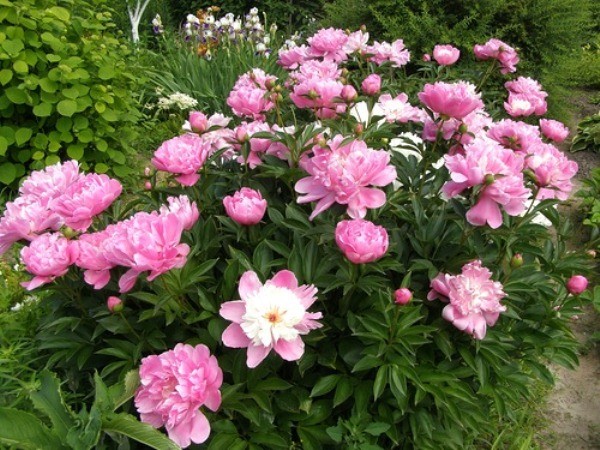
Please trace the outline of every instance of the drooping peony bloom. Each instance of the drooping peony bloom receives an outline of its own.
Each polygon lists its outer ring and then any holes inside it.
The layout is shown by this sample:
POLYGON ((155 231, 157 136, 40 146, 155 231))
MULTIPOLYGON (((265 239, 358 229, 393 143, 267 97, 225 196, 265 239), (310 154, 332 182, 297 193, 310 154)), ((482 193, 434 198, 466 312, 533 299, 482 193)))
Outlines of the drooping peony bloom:
POLYGON ((569 160, 564 154, 551 144, 539 143, 529 147, 525 161, 526 168, 531 169, 535 176, 536 184, 540 189, 536 197, 537 200, 556 198, 563 200, 567 199, 573 187, 571 180, 576 174, 578 170, 578 166, 576 162, 569 160))
POLYGON ((366 77, 363 81, 361 85, 362 90, 366 95, 373 96, 379 93, 381 89, 381 77, 376 74, 371 74, 366 77))
POLYGON ((409 303, 412 299, 413 297, 413 293, 407 288, 398 288, 394 293, 394 295, 395 303, 399 305, 405 305, 409 303))
POLYGON ((323 316, 320 312, 310 313, 306 311, 316 300, 317 289, 312 285, 299 285, 295 276, 291 271, 283 270, 278 272, 263 285, 254 271, 247 271, 242 275, 239 285, 239 292, 241 300, 222 303, 219 313, 223 318, 232 322, 223 332, 222 339, 224 345, 233 348, 247 348, 247 364, 251 369, 259 365, 267 356, 272 349, 286 361, 295 361, 301 358, 304 352, 304 345, 301 336, 307 334, 312 330, 322 326, 317 320, 323 316))
POLYGON ((481 261, 477 260, 463 266, 461 275, 440 274, 431 281, 431 289, 427 297, 429 300, 440 299, 449 303, 443 310, 442 316, 459 329, 480 340, 484 338, 486 333, 486 326, 493 326, 498 319, 500 313, 506 310, 505 306, 500 304, 500 300, 505 297, 502 284, 491 279, 492 274, 487 268, 483 267, 481 261))
POLYGON ((42 206, 47 206, 50 201, 63 193, 73 183, 83 176, 79 171, 78 161, 73 160, 62 163, 59 163, 49 166, 42 170, 32 172, 25 180, 19 190, 20 194, 24 196, 27 195, 37 199, 42 206))
POLYGON ((540 119, 540 128, 543 135, 548 139, 553 141, 557 143, 562 143, 566 139, 569 134, 569 129, 562 123, 558 121, 554 120, 544 119, 540 119))
POLYGON ((481 94, 476 92, 475 86, 467 82, 461 81, 456 83, 437 82, 433 84, 426 84, 422 92, 418 94, 419 99, 432 111, 437 114, 450 118, 461 119, 477 109, 483 108, 484 105, 481 99, 481 94))
POLYGON ((331 60, 338 63, 347 59, 347 55, 344 49, 344 47, 348 40, 348 36, 342 29, 327 28, 329 29, 321 29, 311 37, 307 41, 309 45, 309 55, 316 58, 322 58, 326 60, 331 60))
POLYGON ((87 174, 68 186, 62 194, 50 202, 51 209, 61 216, 66 226, 78 231, 85 231, 92 223, 93 218, 108 208, 121 193, 122 187, 119 181, 110 178, 106 175, 91 174, 87 174))
POLYGON ((380 96, 377 104, 382 110, 387 122, 391 123, 395 122, 400 123, 406 123, 410 121, 422 123, 426 119, 427 115, 422 109, 413 106, 408 103, 408 97, 405 93, 401 93, 394 98, 389 94, 384 94, 380 96))
POLYGON ((62 219, 46 205, 33 195, 24 195, 19 197, 12 202, 7 202, 4 214, 0 220, 0 255, 8 250, 13 243, 23 239, 32 241, 40 234, 50 229, 57 230, 62 226, 62 219))
POLYGON ((203 165, 207 158, 210 152, 210 145, 197 134, 187 133, 183 135, 173 138, 162 143, 160 147, 156 150, 152 159, 152 164, 159 170, 168 172, 177 175, 175 179, 181 184, 185 186, 193 186, 198 180, 200 176, 197 173, 203 165))
POLYGON ((470 188, 477 186, 481 187, 476 203, 467 213, 467 219, 472 225, 481 226, 487 224, 492 228, 499 228, 502 223, 502 215, 500 205, 511 216, 520 215, 525 209, 525 204, 531 193, 524 185, 523 171, 525 157, 501 146, 493 140, 484 138, 477 138, 471 144, 464 146, 464 154, 446 155, 444 159, 452 180, 447 182, 443 187, 444 194, 451 198, 470 188))
POLYGON ((578 295, 582 293, 587 289, 588 283, 587 278, 581 275, 573 275, 568 281, 566 285, 567 289, 571 295, 578 295))
POLYGON ((484 60, 494 59, 498 60, 501 66, 501 73, 505 74, 515 72, 519 59, 516 50, 507 44, 497 39, 490 39, 485 45, 474 45, 474 53, 477 59, 484 60))
POLYGON ((298 198, 298 203, 318 202, 315 209, 309 218, 311 220, 336 202, 343 205, 348 205, 347 212, 351 218, 364 218, 367 210, 380 207, 385 203, 386 197, 384 191, 369 186, 383 187, 393 182, 397 176, 395 167, 390 164, 390 156, 387 152, 368 148, 365 142, 356 140, 342 145, 343 136, 337 135, 329 143, 327 148, 313 147, 313 156, 301 162, 301 166, 310 175, 296 182, 295 191, 303 195, 298 198))
POLYGON ((56 233, 46 233, 35 238, 28 247, 24 247, 21 251, 21 258, 26 270, 34 276, 30 281, 20 283, 28 290, 32 290, 55 279, 66 274, 69 268, 76 261, 78 251, 76 246, 65 238, 62 234, 56 233))
POLYGON ((227 196, 222 200, 227 214, 234 221, 242 225, 249 226, 257 224, 261 221, 266 211, 267 205, 267 201, 262 196, 260 192, 246 187, 243 187, 232 196, 227 196))
POLYGON ((443 66, 447 66, 452 65, 459 59, 460 55, 460 50, 455 47, 451 45, 436 45, 433 50, 433 57, 438 64, 443 66))
POLYGON ((134 401, 141 420, 157 428, 164 426, 170 439, 183 448, 189 447, 192 443, 200 444, 208 439, 210 432, 210 425, 200 408, 206 407, 212 411, 217 411, 221 404, 220 388, 223 380, 223 375, 216 359, 205 345, 200 344, 195 346, 179 343, 173 349, 158 355, 153 355, 143 358, 140 367, 140 386, 136 392, 134 401))
POLYGON ((336 225, 335 236, 336 243, 347 259, 356 264, 362 264, 375 261, 383 256, 387 251, 389 243, 388 234, 385 228, 363 219, 342 220, 336 225))

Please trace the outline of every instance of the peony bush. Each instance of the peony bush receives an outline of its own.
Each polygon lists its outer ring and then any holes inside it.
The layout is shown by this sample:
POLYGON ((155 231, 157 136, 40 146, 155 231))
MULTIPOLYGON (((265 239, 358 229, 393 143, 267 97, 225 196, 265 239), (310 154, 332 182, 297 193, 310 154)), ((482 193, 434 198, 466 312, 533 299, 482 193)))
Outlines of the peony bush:
POLYGON ((551 143, 565 138, 563 124, 536 117, 546 112, 545 93, 537 81, 515 74, 519 54, 497 38, 475 47, 475 56, 482 61, 480 73, 461 73, 459 49, 442 43, 434 49, 434 60, 413 62, 402 41, 370 43, 368 33, 323 28, 301 45, 288 45, 279 52, 279 64, 290 73, 284 80, 256 68, 241 76, 223 105, 225 115, 192 111, 180 134, 158 147, 142 179, 147 188, 116 201, 122 189, 117 180, 82 173, 75 162, 65 162, 31 174, 0 220, 0 250, 22 244, 21 258, 33 278, 23 284, 30 290, 44 285, 47 314, 39 333, 41 356, 72 392, 73 403, 89 407, 91 390, 105 403, 95 442, 141 442, 153 448, 167 448, 155 429, 164 429, 172 444, 183 448, 204 443, 209 449, 250 448, 462 449, 488 443, 540 381, 553 382, 547 364, 577 365, 576 344, 568 324, 587 286, 588 256, 566 251, 565 240, 571 230, 555 207, 569 196, 577 167, 551 143))

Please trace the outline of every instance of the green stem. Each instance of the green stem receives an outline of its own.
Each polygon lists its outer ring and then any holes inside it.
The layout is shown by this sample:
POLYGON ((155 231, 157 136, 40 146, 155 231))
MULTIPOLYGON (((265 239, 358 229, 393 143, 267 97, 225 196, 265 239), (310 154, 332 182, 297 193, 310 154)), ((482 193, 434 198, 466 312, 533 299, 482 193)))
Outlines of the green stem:
POLYGON ((481 91, 481 90, 490 76, 493 72, 493 71, 496 67, 497 63, 497 59, 493 59, 487 70, 482 78, 482 79, 477 87, 476 91, 481 91))

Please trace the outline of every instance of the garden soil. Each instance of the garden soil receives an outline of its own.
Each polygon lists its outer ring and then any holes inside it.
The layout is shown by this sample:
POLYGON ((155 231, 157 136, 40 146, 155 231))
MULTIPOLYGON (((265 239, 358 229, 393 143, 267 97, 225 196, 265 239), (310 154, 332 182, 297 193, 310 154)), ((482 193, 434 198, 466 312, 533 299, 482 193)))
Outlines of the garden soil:
MULTIPOLYGON (((580 344, 579 368, 572 370, 557 366, 552 368, 555 378, 555 385, 548 397, 543 420, 547 425, 541 433, 538 440, 543 450, 600 450, 600 344, 592 339, 593 333, 600 333, 600 315, 594 311, 590 304, 582 310, 582 314, 573 320, 572 328, 580 344)), ((589 176, 591 170, 600 166, 600 153, 586 151, 567 155, 580 165, 574 192, 581 188, 581 180, 589 176)), ((569 125, 572 131, 576 131, 576 124, 585 117, 598 112, 599 106, 588 103, 589 93, 582 92, 574 97, 572 101, 578 113, 569 125)), ((573 222, 581 224, 583 218, 578 207, 578 199, 574 197, 562 212, 572 217, 573 222)), ((575 233, 577 242, 572 243, 579 246, 587 237, 584 229, 581 233, 575 233)), ((600 273, 595 277, 600 280, 600 273)))

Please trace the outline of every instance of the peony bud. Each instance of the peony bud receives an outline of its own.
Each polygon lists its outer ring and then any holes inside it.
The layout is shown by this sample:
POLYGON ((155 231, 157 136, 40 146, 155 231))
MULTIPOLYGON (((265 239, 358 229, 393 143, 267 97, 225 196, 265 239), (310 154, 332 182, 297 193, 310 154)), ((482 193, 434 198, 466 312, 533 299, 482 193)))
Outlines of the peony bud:
POLYGON ((346 258, 355 264, 363 264, 375 261, 383 256, 387 251, 389 243, 388 234, 385 228, 363 219, 341 220, 337 225, 335 231, 335 239, 336 243, 346 258))
POLYGON ((412 300, 413 296, 412 292, 407 288, 400 288, 395 291, 394 295, 395 299, 395 303, 399 305, 405 305, 407 304, 412 300))
POLYGON ((107 306, 108 310, 112 313, 117 313, 123 310, 123 303, 121 299, 115 296, 110 296, 107 301, 107 306))
POLYGON ((512 256, 510 263, 510 267, 514 269, 521 267, 523 264, 523 258, 521 254, 519 253, 516 254, 512 256))
POLYGON ((207 128, 208 123, 208 119, 206 115, 201 112, 197 111, 192 111, 189 116, 189 120, 192 131, 201 134, 205 132, 207 128))
POLYGON ((487 174, 484 179, 485 184, 488 185, 492 185, 490 184, 494 183, 495 179, 493 174, 487 174))
POLYGON ((354 87, 351 85, 346 85, 342 88, 341 95, 342 99, 347 103, 350 103, 357 99, 358 94, 354 87))
POLYGON ((267 201, 262 196, 260 192, 246 187, 243 187, 232 196, 228 196, 223 199, 223 203, 227 214, 230 218, 241 225, 251 226, 257 224, 262 220, 267 208, 267 201))
POLYGON ((588 283, 587 278, 581 275, 573 275, 568 281, 566 286, 568 291, 573 295, 579 295, 587 289, 588 283))
POLYGON ((424 62, 428 62, 431 61, 431 56, 429 54, 425 53, 422 58, 422 59, 424 62))
POLYGON ((361 88, 364 93, 368 95, 373 96, 379 93, 381 89, 381 77, 376 74, 371 74, 362 81, 361 88))
POLYGON ((362 123, 357 123, 354 128, 354 131, 356 135, 361 135, 364 131, 364 127, 362 123))
POLYGON ((144 185, 144 187, 146 190, 150 190, 152 189, 152 185, 150 181, 146 181, 144 185))

